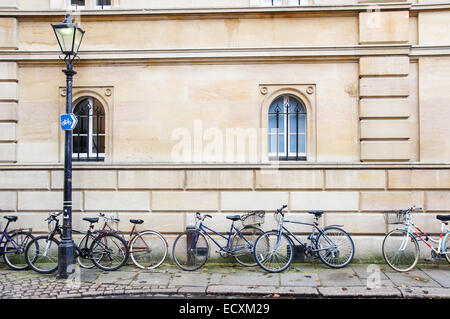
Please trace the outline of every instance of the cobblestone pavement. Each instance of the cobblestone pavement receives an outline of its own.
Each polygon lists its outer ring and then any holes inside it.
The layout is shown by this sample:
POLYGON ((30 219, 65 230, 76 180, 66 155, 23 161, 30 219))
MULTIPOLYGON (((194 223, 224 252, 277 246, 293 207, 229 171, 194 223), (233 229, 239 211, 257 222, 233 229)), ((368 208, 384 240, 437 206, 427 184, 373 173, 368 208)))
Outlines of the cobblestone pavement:
POLYGON ((157 270, 149 271, 139 270, 130 264, 114 272, 106 272, 96 269, 82 269, 78 267, 75 277, 69 280, 57 280, 55 275, 43 275, 28 271, 17 271, 9 270, 6 265, 0 265, 0 298, 31 298, 35 299, 58 298, 166 298, 189 297, 204 298, 222 296, 230 298, 244 297, 273 298, 285 297, 306 298, 331 298, 335 297, 368 298, 450 298, 450 266, 444 263, 440 264, 419 265, 410 273, 397 273, 384 264, 354 264, 342 269, 331 269, 319 263, 296 264, 284 273, 270 274, 258 268, 245 268, 231 264, 208 264, 200 270, 192 272, 185 272, 170 264, 165 264, 157 270))

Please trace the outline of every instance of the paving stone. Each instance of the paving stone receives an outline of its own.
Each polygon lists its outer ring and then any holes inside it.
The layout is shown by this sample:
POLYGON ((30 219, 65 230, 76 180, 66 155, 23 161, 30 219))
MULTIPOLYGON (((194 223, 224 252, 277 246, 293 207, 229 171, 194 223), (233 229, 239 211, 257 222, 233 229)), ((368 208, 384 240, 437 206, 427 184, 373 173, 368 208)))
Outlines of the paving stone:
POLYGON ((210 275, 208 274, 194 273, 183 273, 181 274, 177 274, 173 276, 171 282, 170 280, 170 285, 175 286, 207 286, 209 282, 210 275))
POLYGON ((136 272, 125 272, 120 271, 116 272, 113 272, 103 273, 98 276, 97 281, 104 283, 125 284, 130 284, 134 278, 137 274, 136 272))
POLYGON ((317 273, 306 273, 308 274, 303 273, 289 272, 287 273, 282 273, 280 274, 281 286, 300 286, 317 287, 320 283, 319 277, 318 277, 317 273))
POLYGON ((254 273, 250 276, 244 272, 235 273, 227 274, 223 275, 221 279, 220 284, 225 285, 234 285, 251 286, 255 285, 264 286, 279 286, 280 282, 279 281, 279 274, 254 273))
POLYGON ((446 267, 442 266, 434 267, 420 267, 420 270, 424 272, 426 274, 431 278, 437 282, 443 287, 446 288, 450 288, 450 270, 448 266, 446 264, 446 267))
POLYGON ((373 288, 393 287, 396 287, 393 282, 388 279, 383 279, 379 281, 370 281, 369 283, 368 279, 362 279, 362 281, 364 285, 364 287, 373 288))
POLYGON ((81 271, 80 277, 80 281, 83 282, 95 282, 102 273, 101 271, 98 271, 90 269, 88 270, 81 271))
POLYGON ((375 273, 380 275, 379 276, 380 280, 387 280, 388 278, 384 273, 382 269, 379 265, 374 264, 371 264, 367 265, 352 265, 348 266, 351 267, 360 279, 367 279, 368 277, 372 277, 375 273))
POLYGON ((318 267, 318 276, 322 286, 337 287, 344 285, 347 286, 365 286, 365 283, 358 277, 356 273, 353 269, 349 267, 341 269, 322 268, 318 267))
POLYGON ((221 273, 213 273, 215 274, 211 274, 209 281, 209 284, 214 285, 220 284, 220 283, 222 279, 223 274, 221 273))
POLYGON ((424 272, 418 269, 413 270, 406 273, 394 272, 385 272, 386 276, 398 287, 442 287, 436 281, 431 278, 424 272))
POLYGON ((163 286, 167 286, 171 280, 172 274, 164 273, 154 273, 144 272, 139 274, 138 274, 136 278, 134 279, 132 284, 136 284, 141 285, 143 284, 148 285, 163 286))

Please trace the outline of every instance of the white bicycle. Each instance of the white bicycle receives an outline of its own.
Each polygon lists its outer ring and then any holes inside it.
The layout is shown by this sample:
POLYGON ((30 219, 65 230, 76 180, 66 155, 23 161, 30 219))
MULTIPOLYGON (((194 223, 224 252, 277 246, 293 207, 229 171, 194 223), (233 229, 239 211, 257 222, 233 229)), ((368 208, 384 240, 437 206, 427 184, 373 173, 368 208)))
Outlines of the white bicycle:
POLYGON ((406 272, 412 270, 416 265, 419 259, 421 251, 419 241, 425 243, 431 250, 432 258, 439 259, 445 258, 450 264, 450 232, 448 228, 448 221, 450 221, 450 215, 437 215, 436 218, 441 221, 441 229, 439 238, 432 238, 430 234, 424 232, 412 221, 411 214, 414 211, 422 211, 422 209, 414 206, 406 210, 391 211, 385 213, 386 222, 389 224, 395 224, 402 225, 391 231, 387 234, 383 242, 382 248, 383 252, 383 257, 390 267, 399 272, 406 272), (438 244, 434 248, 430 243, 438 244))

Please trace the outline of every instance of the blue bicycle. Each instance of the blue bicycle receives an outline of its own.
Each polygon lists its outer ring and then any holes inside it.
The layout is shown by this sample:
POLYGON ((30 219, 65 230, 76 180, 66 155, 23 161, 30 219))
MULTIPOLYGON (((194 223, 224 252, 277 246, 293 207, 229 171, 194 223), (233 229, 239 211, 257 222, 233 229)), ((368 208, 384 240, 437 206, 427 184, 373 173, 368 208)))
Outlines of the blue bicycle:
POLYGON ((24 253, 25 249, 28 244, 35 237, 31 233, 31 229, 26 230, 22 229, 13 230, 9 232, 7 231, 8 227, 11 222, 16 222, 18 218, 17 216, 3 216, 8 221, 2 233, 0 240, 0 255, 3 255, 4 261, 11 269, 16 270, 24 270, 29 268, 25 258, 24 253))
POLYGON ((202 224, 206 218, 212 218, 212 216, 207 214, 202 216, 200 213, 196 212, 196 223, 195 228, 186 231, 180 234, 175 240, 172 253, 175 263, 182 269, 188 271, 193 271, 202 267, 207 261, 210 255, 210 249, 209 238, 219 248, 219 252, 222 257, 234 257, 236 261, 245 266, 256 266, 257 264, 254 258, 253 253, 254 241, 264 232, 259 227, 264 221, 265 211, 254 211, 242 216, 238 215, 227 216, 226 218, 232 221, 230 231, 224 235, 202 224), (215 235, 228 241, 224 247, 213 238, 211 234, 215 235), (238 229, 235 225, 235 221, 241 221, 245 227, 238 229))
POLYGON ((294 241, 303 247, 305 256, 310 257, 318 257, 323 263, 332 268, 342 268, 348 265, 352 261, 354 254, 354 244, 351 236, 337 225, 332 225, 322 228, 319 225, 319 219, 323 216, 324 211, 310 211, 309 213, 315 216, 313 223, 286 220, 283 210, 288 207, 284 204, 281 208, 276 210, 275 216, 278 221, 278 229, 271 230, 266 232, 256 239, 254 253, 256 261, 260 267, 269 272, 281 272, 289 267, 293 260, 294 252, 294 241), (309 244, 304 242, 284 225, 288 223, 311 226, 311 232, 308 237, 309 244))

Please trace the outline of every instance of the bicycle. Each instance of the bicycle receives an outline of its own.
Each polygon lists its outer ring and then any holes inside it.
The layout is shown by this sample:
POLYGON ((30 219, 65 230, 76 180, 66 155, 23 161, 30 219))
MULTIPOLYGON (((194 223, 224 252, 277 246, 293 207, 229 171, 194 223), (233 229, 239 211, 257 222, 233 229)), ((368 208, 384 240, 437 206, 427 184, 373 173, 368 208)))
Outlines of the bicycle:
POLYGON ((450 219, 450 215, 437 215, 435 218, 441 221, 441 229, 439 239, 432 238, 430 233, 423 232, 412 220, 411 215, 413 211, 422 211, 422 208, 417 208, 413 206, 405 210, 401 210, 385 212, 385 219, 388 224, 393 224, 402 225, 391 231, 385 236, 382 246, 383 256, 390 267, 399 272, 406 272, 412 270, 418 262, 421 252, 419 240, 426 244, 431 250, 432 257, 436 259, 445 257, 450 264, 450 239, 449 241, 450 232, 447 226, 450 219), (430 241, 438 245, 435 249, 429 242, 430 241))
MULTIPOLYGON (((82 259, 90 260, 100 269, 107 271, 117 270, 125 264, 128 258, 129 252, 127 244, 120 236, 108 231, 92 231, 94 223, 97 223, 99 218, 86 218, 84 220, 90 223, 88 230, 84 232, 73 230, 77 233, 84 234, 86 239, 92 239, 92 243, 88 246, 88 240, 81 241, 79 246, 74 243, 74 255, 78 262, 82 264, 82 259)), ((58 266, 58 247, 61 242, 54 237, 57 235, 62 236, 62 228, 59 224, 58 216, 63 212, 59 213, 52 214, 46 219, 49 227, 49 234, 35 237, 27 246, 25 250, 25 258, 27 263, 34 271, 44 274, 50 274, 57 270, 58 266)))
MULTIPOLYGON (((129 240, 126 240, 125 236, 119 233, 126 242, 129 248, 130 256, 134 264, 141 269, 154 269, 160 266, 166 258, 168 251, 168 242, 161 233, 153 230, 149 230, 137 231, 137 225, 141 225, 145 221, 138 219, 129 219, 130 223, 134 225, 129 236, 129 240)), ((102 229, 107 230, 114 231, 114 228, 109 225, 110 222, 118 223, 121 220, 114 217, 107 217, 104 213, 99 213, 99 216, 104 219, 104 225, 102 229)))
POLYGON ((283 211, 288 205, 283 205, 281 208, 276 210, 274 214, 279 223, 278 229, 265 232, 257 238, 255 243, 254 254, 255 259, 260 267, 269 272, 275 273, 284 271, 292 263, 294 252, 294 240, 302 246, 307 257, 317 257, 326 265, 332 268, 342 268, 348 265, 354 257, 354 244, 352 239, 348 233, 341 229, 342 225, 331 225, 324 228, 319 227, 319 218, 323 215, 324 211, 310 211, 309 213, 314 215, 314 223, 309 223, 286 220, 283 211), (296 236, 283 224, 290 223, 312 226, 312 232, 308 235, 309 245, 303 242, 296 236), (316 230, 318 234, 316 237, 316 230))
POLYGON ((238 215, 226 216, 226 218, 232 221, 229 232, 224 235, 204 225, 203 221, 207 218, 212 218, 212 216, 207 214, 202 216, 198 211, 195 216, 196 221, 194 230, 188 230, 178 235, 174 243, 172 253, 175 263, 182 269, 188 271, 193 271, 199 269, 206 263, 210 256, 210 247, 209 240, 210 238, 219 249, 219 252, 222 257, 234 257, 237 262, 244 266, 255 266, 257 265, 253 257, 254 240, 263 232, 259 227, 264 221, 265 211, 251 212, 242 216, 238 215), (213 238, 209 232, 222 238, 228 241, 224 247, 213 238), (244 226, 240 230, 235 226, 235 222, 241 220, 244 226))
POLYGON ((7 230, 11 222, 16 222, 18 218, 17 216, 3 216, 8 221, 2 233, 0 240, 0 246, 3 244, 2 248, 0 250, 0 255, 2 255, 5 262, 11 269, 16 270, 24 270, 29 268, 29 267, 25 260, 24 255, 24 251, 29 241, 31 241, 34 237, 31 233, 32 229, 24 230, 26 229, 21 229, 13 230, 8 232, 7 230))
MULTIPOLYGON (((101 231, 104 231, 117 232, 114 228, 110 226, 108 222, 112 222, 116 223, 120 221, 120 220, 111 216, 112 217, 107 217, 102 213, 98 213, 99 217, 104 219, 104 223, 102 229, 101 227, 101 231)), ((80 247, 88 246, 92 243, 95 238, 94 236, 87 236, 87 234, 86 233, 73 230, 74 231, 72 232, 85 234, 85 235, 81 240, 79 244, 80 247)), ((94 263, 88 259, 84 259, 79 256, 77 259, 77 261, 81 267, 87 269, 91 269, 95 267, 94 263)))

